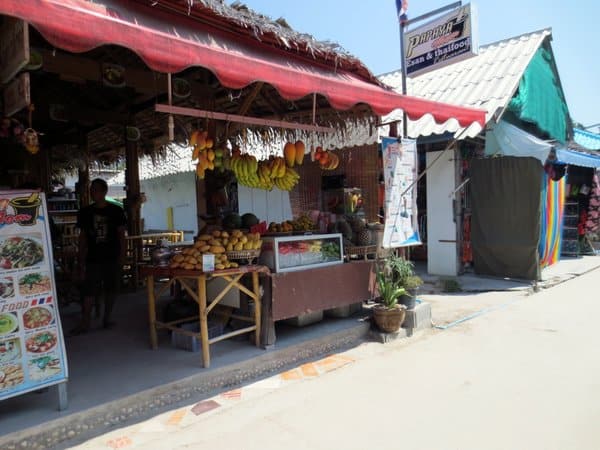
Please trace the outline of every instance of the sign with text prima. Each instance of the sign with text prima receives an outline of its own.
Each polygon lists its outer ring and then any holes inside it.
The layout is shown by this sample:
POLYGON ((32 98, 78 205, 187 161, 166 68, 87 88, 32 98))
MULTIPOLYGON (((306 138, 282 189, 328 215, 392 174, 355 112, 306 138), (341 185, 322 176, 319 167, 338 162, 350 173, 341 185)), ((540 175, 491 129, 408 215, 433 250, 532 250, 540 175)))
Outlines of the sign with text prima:
POLYGON ((405 53, 404 57, 408 76, 415 76, 425 72, 437 69, 443 66, 469 58, 478 54, 478 43, 476 25, 476 9, 474 5, 468 4, 452 11, 426 24, 405 33, 405 53))

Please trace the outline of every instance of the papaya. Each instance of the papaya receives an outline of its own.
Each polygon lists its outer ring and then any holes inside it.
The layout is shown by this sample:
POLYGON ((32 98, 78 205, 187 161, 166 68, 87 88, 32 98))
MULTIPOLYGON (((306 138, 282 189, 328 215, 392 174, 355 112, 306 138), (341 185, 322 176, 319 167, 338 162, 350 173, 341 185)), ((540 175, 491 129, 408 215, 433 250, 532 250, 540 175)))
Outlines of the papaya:
POLYGON ((189 142, 190 147, 195 147, 198 141, 199 133, 199 131, 195 130, 197 131, 192 132, 189 142))
POLYGON ((285 161, 289 168, 290 167, 294 167, 296 155, 296 148, 294 144, 290 142, 287 142, 284 147, 284 155, 285 161))
POLYGON ((302 140, 298 140, 295 144, 295 164, 298 165, 302 165, 305 154, 305 149, 306 151, 305 145, 302 140))

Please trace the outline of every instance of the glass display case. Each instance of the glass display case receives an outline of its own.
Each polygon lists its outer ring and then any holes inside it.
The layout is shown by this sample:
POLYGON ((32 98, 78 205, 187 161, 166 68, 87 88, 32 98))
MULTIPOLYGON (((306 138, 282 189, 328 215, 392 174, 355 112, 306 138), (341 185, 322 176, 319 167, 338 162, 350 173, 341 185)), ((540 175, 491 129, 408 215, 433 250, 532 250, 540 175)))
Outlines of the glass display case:
POLYGON ((262 237, 263 243, 260 259, 261 264, 268 266, 274 272, 285 272, 302 270, 339 264, 343 264, 342 234, 320 234, 293 236, 271 237, 262 237))

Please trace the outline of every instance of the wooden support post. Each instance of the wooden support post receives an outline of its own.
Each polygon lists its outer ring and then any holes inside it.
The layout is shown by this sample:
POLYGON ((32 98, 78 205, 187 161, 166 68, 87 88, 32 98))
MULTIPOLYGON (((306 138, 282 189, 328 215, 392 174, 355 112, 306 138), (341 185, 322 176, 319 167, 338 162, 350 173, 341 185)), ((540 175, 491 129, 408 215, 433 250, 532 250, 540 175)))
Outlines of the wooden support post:
POLYGON ((275 343, 276 339, 274 322, 272 318, 272 278, 269 276, 265 276, 262 283, 263 289, 263 295, 261 301, 261 316, 260 341, 262 347, 265 348, 272 347, 275 343))
POLYGON ((158 340, 156 326, 156 301, 154 279, 154 275, 148 275, 147 278, 148 305, 151 346, 154 351, 158 348, 158 340))
POLYGON ((255 324, 256 328, 255 333, 255 345, 260 348, 261 340, 261 336, 260 332, 261 328, 261 297, 259 279, 259 272, 252 272, 252 280, 254 296, 254 308, 255 324))
MULTIPOLYGON (((139 174, 139 165, 138 146, 136 141, 127 140, 126 129, 124 127, 125 139, 126 172, 125 174, 126 194, 125 211, 127 216, 128 228, 128 232, 129 236, 138 236, 142 234, 141 223, 141 194, 139 174)), ((142 240, 135 240, 133 243, 132 253, 131 275, 133 282, 133 290, 137 289, 138 283, 138 263, 142 253, 143 244, 142 240)))
MULTIPOLYGON (((130 236, 137 236, 141 234, 141 198, 139 174, 139 166, 138 147, 137 142, 125 139, 126 173, 126 210, 128 218, 128 231, 130 236)), ((122 132, 126 133, 125 128, 122 132)))
POLYGON ((203 366, 205 368, 209 368, 210 364, 210 357, 208 327, 207 297, 206 292, 206 275, 202 274, 197 279, 198 298, 199 308, 200 329, 202 350, 203 366))
POLYGON ((84 167, 80 168, 78 172, 77 195, 78 195, 80 207, 88 206, 90 204, 90 200, 89 185, 90 181, 89 170, 89 165, 87 159, 84 163, 84 167))

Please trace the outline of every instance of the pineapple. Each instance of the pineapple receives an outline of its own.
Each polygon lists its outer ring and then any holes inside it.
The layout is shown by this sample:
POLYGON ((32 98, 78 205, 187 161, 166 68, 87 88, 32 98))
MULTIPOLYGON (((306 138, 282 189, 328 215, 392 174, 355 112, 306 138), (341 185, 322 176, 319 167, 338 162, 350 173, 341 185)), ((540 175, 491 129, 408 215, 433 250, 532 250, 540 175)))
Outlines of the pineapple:
POLYGON ((372 235, 371 231, 365 228, 365 229, 360 230, 356 235, 356 244, 359 246, 366 246, 371 245, 372 241, 372 235))

